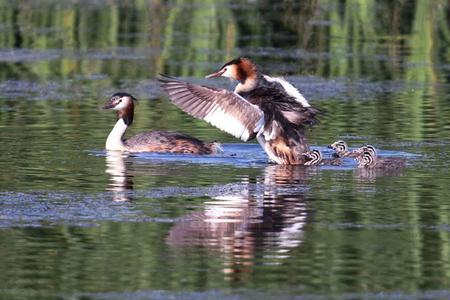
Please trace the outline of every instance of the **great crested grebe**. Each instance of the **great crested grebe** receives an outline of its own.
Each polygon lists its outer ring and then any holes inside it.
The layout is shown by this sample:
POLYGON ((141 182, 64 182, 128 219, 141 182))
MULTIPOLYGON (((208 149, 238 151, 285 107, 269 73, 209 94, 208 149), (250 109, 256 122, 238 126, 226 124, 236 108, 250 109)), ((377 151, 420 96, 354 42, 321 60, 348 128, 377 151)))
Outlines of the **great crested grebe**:
POLYGON ((237 58, 223 65, 218 71, 205 77, 210 78, 222 76, 240 81, 233 92, 222 89, 193 84, 166 76, 159 79, 163 88, 173 103, 191 115, 204 120, 224 131, 244 141, 248 141, 256 138, 267 154, 270 160, 279 164, 305 164, 305 159, 302 154, 309 150, 304 131, 306 127, 316 123, 319 110, 311 106, 295 87, 282 78, 270 77, 261 73, 253 62, 247 58, 237 58))
POLYGON ((369 151, 365 151, 355 158, 358 163, 358 168, 364 168, 375 169, 386 170, 401 169, 405 167, 406 161, 404 158, 398 157, 381 158, 377 157, 376 152, 369 151))
POLYGON ((339 158, 330 158, 332 159, 323 158, 321 151, 314 149, 303 153, 304 158, 305 156, 306 162, 303 164, 306 165, 312 166, 319 165, 341 165, 343 161, 339 158))
POLYGON ((210 143, 205 143, 193 137, 181 133, 164 131, 147 131, 136 135, 128 139, 124 139, 123 137, 128 127, 132 124, 134 115, 134 102, 137 99, 127 93, 120 92, 113 94, 103 107, 105 109, 114 109, 117 113, 117 121, 114 127, 108 136, 105 146, 106 150, 113 150, 133 152, 161 152, 180 153, 203 154, 211 154, 221 150, 220 144, 216 142, 210 143))

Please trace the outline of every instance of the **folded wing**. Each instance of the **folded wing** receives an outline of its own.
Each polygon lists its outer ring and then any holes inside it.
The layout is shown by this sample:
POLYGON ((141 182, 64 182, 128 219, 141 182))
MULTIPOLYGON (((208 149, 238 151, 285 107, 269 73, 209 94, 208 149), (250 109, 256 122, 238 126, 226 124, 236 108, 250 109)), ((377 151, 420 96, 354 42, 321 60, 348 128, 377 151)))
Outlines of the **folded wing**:
POLYGON ((190 83, 167 76, 161 75, 163 77, 159 79, 161 86, 168 95, 171 101, 185 112, 197 118, 202 119, 222 130, 244 141, 252 140, 264 124, 264 114, 257 106, 252 104, 237 94, 233 92, 223 89, 219 89, 190 83))

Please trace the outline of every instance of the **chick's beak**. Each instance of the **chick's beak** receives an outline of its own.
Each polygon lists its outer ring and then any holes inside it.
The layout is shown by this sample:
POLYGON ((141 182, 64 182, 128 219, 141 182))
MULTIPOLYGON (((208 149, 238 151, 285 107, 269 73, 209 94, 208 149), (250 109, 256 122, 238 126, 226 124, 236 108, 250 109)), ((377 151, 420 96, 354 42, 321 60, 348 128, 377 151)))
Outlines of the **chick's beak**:
POLYGON ((363 153, 364 151, 364 149, 356 149, 351 152, 354 154, 359 154, 359 155, 363 153))

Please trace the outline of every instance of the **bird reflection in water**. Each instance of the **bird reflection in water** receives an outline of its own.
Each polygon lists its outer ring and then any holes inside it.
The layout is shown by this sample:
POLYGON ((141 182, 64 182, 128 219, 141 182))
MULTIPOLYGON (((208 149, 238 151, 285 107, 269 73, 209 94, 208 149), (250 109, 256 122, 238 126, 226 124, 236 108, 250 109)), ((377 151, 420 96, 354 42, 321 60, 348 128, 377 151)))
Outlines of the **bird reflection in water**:
POLYGON ((112 192, 112 196, 114 201, 122 202, 125 201, 131 201, 132 197, 128 191, 133 189, 133 177, 128 171, 132 160, 128 160, 129 156, 127 153, 118 151, 106 151, 106 168, 105 172, 110 175, 110 180, 108 184, 107 190, 112 192))
POLYGON ((307 220, 307 210, 305 200, 306 186, 305 181, 312 170, 301 166, 270 165, 265 168, 262 175, 255 178, 244 178, 241 182, 244 187, 241 191, 215 197, 205 202, 203 209, 184 216, 179 223, 172 227, 166 239, 167 243, 172 246, 194 246, 212 250, 221 251, 224 262, 223 271, 228 279, 234 281, 242 281, 244 274, 251 272, 253 266, 258 255, 264 255, 265 261, 269 260, 273 264, 280 264, 285 258, 289 257, 290 250, 302 244, 304 226, 307 220))
POLYGON ((382 169, 360 168, 359 168, 355 170, 355 177, 358 182, 369 183, 374 183, 378 177, 385 177, 387 176, 392 177, 396 177, 401 176, 404 170, 404 168, 394 169, 385 169, 387 170, 382 169))

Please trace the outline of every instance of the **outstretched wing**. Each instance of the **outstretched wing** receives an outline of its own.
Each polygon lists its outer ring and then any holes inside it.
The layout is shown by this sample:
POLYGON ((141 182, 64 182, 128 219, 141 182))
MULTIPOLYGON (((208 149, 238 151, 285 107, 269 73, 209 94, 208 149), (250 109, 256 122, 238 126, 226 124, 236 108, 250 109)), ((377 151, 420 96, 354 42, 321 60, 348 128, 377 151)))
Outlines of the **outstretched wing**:
POLYGON ((252 140, 264 124, 264 114, 257 106, 252 104, 237 94, 227 90, 193 84, 174 78, 163 75, 160 75, 163 77, 158 79, 163 89, 169 96, 172 102, 184 111, 197 118, 202 119, 222 130, 244 141, 252 140))

